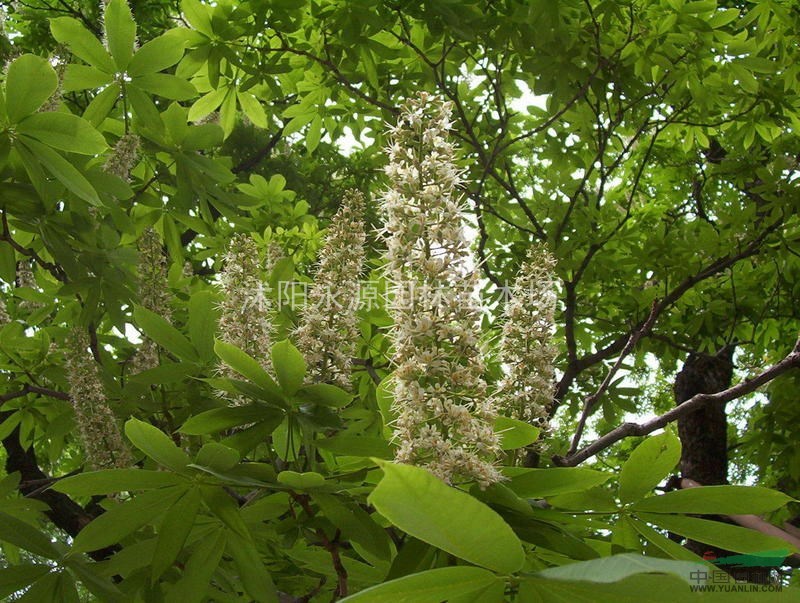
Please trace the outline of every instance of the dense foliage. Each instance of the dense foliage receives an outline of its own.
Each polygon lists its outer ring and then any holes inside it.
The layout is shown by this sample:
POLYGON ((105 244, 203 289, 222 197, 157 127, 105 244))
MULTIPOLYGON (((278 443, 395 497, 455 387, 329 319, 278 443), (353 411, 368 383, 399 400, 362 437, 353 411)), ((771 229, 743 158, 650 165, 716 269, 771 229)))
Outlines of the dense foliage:
MULTIPOLYGON (((528 0, 160 2, 26 0, 7 7, 0 43, 4 66, 0 92, 0 455, 6 466, 0 482, 0 596, 27 601, 566 601, 707 599, 715 595, 689 591, 718 569, 680 544, 685 539, 790 565, 794 544, 718 517, 759 514, 777 524, 791 518, 800 490, 797 407, 798 323, 799 15, 792 2, 528 0), (728 403, 731 483, 663 492, 683 453, 673 423, 695 408, 728 403), (670 390, 679 363, 701 353, 734 358, 737 385, 699 392, 677 408, 670 390), (409 301, 410 290, 480 286, 482 297, 409 301)), ((793 597, 787 569, 769 586, 793 597)), ((751 601, 747 592, 717 595, 751 601)))

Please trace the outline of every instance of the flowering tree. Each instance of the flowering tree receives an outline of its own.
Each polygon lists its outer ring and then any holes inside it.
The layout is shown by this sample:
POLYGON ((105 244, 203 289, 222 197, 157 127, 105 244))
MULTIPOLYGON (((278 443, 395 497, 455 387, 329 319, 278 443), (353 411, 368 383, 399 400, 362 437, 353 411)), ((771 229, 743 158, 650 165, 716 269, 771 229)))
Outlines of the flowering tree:
MULTIPOLYGON (((789 458, 747 466, 766 450, 790 455, 793 369, 800 365, 794 292, 797 177, 795 47, 783 40, 798 18, 779 1, 739 10, 708 2, 596 3, 366 3, 360 13, 348 3, 158 3, 29 1, 9 8, 0 50, 7 61, 0 90, 0 416, 4 469, 0 483, 0 596, 27 601, 530 601, 673 600, 721 571, 697 554, 710 549, 754 556, 763 566, 792 564, 800 540, 755 515, 787 520, 798 480, 789 458), (770 384, 770 403, 738 419, 771 426, 738 442, 742 472, 779 488, 728 485, 725 405, 770 384), (686 362, 676 381, 677 407, 662 394, 680 354, 686 362), (526 84, 547 103, 520 111, 526 84), (692 488, 703 470, 720 486, 692 488), (703 459, 715 454, 723 460, 721 478, 703 459), (641 423, 622 422, 622 413, 654 415, 641 423), (682 478, 654 492, 680 463, 682 478), (734 360, 750 374, 732 386, 734 360)), ((763 588, 777 589, 789 580, 767 572, 763 588)))

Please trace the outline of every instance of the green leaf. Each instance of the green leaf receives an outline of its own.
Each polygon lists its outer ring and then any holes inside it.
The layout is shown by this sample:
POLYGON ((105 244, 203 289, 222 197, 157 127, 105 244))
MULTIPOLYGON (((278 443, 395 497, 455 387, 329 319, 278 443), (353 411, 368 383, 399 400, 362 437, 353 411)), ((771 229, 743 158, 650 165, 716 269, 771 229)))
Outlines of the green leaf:
POLYGON ((648 525, 644 522, 632 517, 628 517, 629 524, 642 536, 653 545, 669 556, 675 559, 699 562, 701 558, 681 545, 662 534, 648 525))
POLYGON ((294 471, 282 471, 277 476, 277 481, 296 490, 306 490, 320 487, 325 484, 325 479, 321 474, 314 472, 299 473, 294 471))
POLYGON ((32 526, 12 516, 0 511, 0 540, 10 543, 42 557, 50 559, 58 559, 61 555, 51 542, 49 537, 32 526))
POLYGON ((317 114, 310 123, 307 132, 305 142, 307 151, 310 155, 316 149, 320 142, 322 131, 322 117, 317 114))
POLYGON ((133 55, 136 41, 136 25, 126 0, 110 0, 105 9, 105 32, 109 50, 119 70, 125 71, 133 55))
POLYGON ((517 469, 509 472, 511 480, 505 484, 518 495, 524 498, 544 498, 549 496, 586 490, 610 480, 611 474, 583 468, 561 467, 542 469, 517 469))
POLYGON ((279 382, 284 392, 292 396, 301 386, 306 373, 306 363, 301 354, 288 340, 284 340, 273 344, 271 352, 273 366, 279 382))
POLYGON ((492 586, 501 580, 487 570, 478 567, 457 566, 433 569, 409 575, 365 589, 342 600, 342 603, 440 603, 453 597, 477 592, 492 586))
POLYGON ((327 438, 316 440, 313 443, 319 448, 333 453, 339 455, 369 457, 376 457, 382 459, 391 459, 394 454, 391 448, 387 442, 381 438, 369 436, 338 435, 327 438))
MULTIPOLYGON (((651 603, 670 603, 680 599, 678 593, 689 592, 689 585, 684 581, 670 574, 660 574, 656 575, 638 574, 614 583, 601 583, 582 581, 576 582, 532 577, 523 579, 520 584, 518 599, 519 603, 640 603, 645 600, 651 603)), ((730 600, 730 596, 725 596, 726 601, 730 600)), ((686 600, 692 600, 687 595, 686 600)))
POLYGON ((205 117, 220 106, 228 93, 228 88, 219 88, 208 93, 198 99, 189 110, 188 117, 189 121, 197 121, 205 117))
POLYGON ((74 554, 102 549, 117 543, 146 524, 152 522, 164 512, 186 491, 184 487, 171 487, 152 491, 144 492, 129 500, 113 507, 95 519, 80 531, 74 540, 70 554, 74 554))
POLYGON ((641 513, 639 517, 662 528, 688 538, 727 550, 742 553, 754 553, 782 549, 787 549, 791 547, 787 542, 776 537, 766 535, 754 530, 742 527, 699 518, 662 514, 649 514, 641 513))
POLYGON ((72 114, 56 112, 32 114, 18 124, 17 131, 59 150, 87 155, 98 155, 107 149, 106 139, 98 132, 84 119, 72 114))
POLYGON ((168 472, 139 469, 105 469, 80 474, 62 479, 51 486, 53 490, 77 497, 116 493, 117 492, 154 489, 178 484, 184 481, 180 477, 168 472))
POLYGON ((144 74, 136 78, 133 83, 139 88, 151 94, 174 100, 186 100, 196 96, 197 92, 193 85, 188 81, 171 74, 161 73, 144 74))
POLYGON ((188 560, 182 577, 169 592, 166 602, 171 603, 198 603, 207 598, 208 587, 225 551, 226 535, 225 530, 220 529, 199 541, 188 560))
POLYGON ((672 471, 681 458, 681 446, 680 441, 671 431, 667 431, 662 434, 647 438, 636 447, 626 462, 622 466, 619 479, 619 496, 622 503, 626 503, 641 499, 648 493, 667 475, 672 471))
POLYGON ((188 435, 201 435, 215 433, 234 427, 269 420, 279 419, 284 414, 277 410, 258 405, 242 405, 209 410, 192 417, 185 422, 179 431, 188 435))
POLYGON ((132 443, 149 457, 161 465, 178 472, 184 471, 189 462, 189 458, 169 437, 154 426, 150 424, 132 417, 125 424, 125 433, 132 443))
POLYGON ((264 562, 250 539, 243 538, 235 533, 229 533, 227 537, 228 541, 228 549, 238 570, 239 577, 245 590, 254 601, 268 603, 278 603, 278 593, 269 573, 264 566, 264 562))
POLYGON ((219 314, 216 297, 212 292, 203 290, 193 293, 189 302, 188 332, 192 343, 202 359, 211 362, 214 358, 214 334, 219 314))
POLYGON ((266 129, 268 126, 267 118, 263 107, 253 94, 247 92, 238 91, 237 96, 242 109, 253 124, 260 128, 266 129))
POLYGON ((240 460, 240 455, 236 450, 215 442, 210 442, 203 445, 197 454, 195 460, 195 464, 210 468, 218 472, 224 472, 229 470, 238 464, 240 460))
POLYGON ((204 501, 208 507, 225 525, 243 538, 250 539, 250 535, 242 517, 238 504, 226 491, 219 487, 213 486, 208 487, 203 487, 201 492, 204 501))
POLYGON ((190 361, 199 361, 197 352, 187 338, 164 318, 142 306, 136 305, 133 312, 134 319, 136 323, 148 337, 167 350, 182 359, 190 361))
POLYGON ((389 561, 391 553, 390 540, 385 530, 376 523, 367 512, 357 505, 332 495, 317 492, 312 494, 312 498, 320 508, 325 517, 335 526, 341 530, 345 537, 360 545, 367 551, 378 558, 389 561))
POLYGON ((66 67, 64 76, 63 87, 63 92, 70 92, 88 89, 95 89, 108 84, 112 83, 112 75, 88 65, 71 64, 66 67))
POLYGON ((502 573, 510 573, 520 570, 524 561, 524 551, 520 541, 511 528, 494 510, 464 492, 451 487, 421 468, 378 461, 385 475, 367 499, 387 520, 402 530, 415 537, 469 562, 502 573))
POLYGON ((761 514, 773 511, 795 500, 781 492, 757 486, 722 486, 706 486, 673 491, 657 496, 640 500, 631 506, 632 510, 662 513, 721 514, 727 515, 742 514, 761 514))
POLYGON ((53 568, 47 565, 39 565, 25 564, 2 568, 0 568, 0 597, 6 597, 18 591, 20 591, 46 574, 50 572, 53 568))
POLYGON ((326 406, 333 408, 341 408, 346 406, 353 401, 353 394, 333 385, 320 383, 304 386, 297 393, 298 397, 326 406))
POLYGON ((216 341, 214 347, 214 351, 220 359, 237 372, 274 396, 281 397, 280 391, 277 385, 272 378, 257 361, 237 347, 231 344, 220 341, 216 341))
POLYGON ((155 582, 173 563, 182 549, 190 532, 194 526, 195 519, 200 507, 201 498, 197 488, 191 488, 169 508, 165 515, 158 533, 157 543, 151 563, 151 581, 155 582))
POLYGON ((154 73, 164 70, 178 63, 183 56, 186 41, 178 39, 176 35, 168 32, 151 40, 142 46, 135 54, 128 65, 127 73, 134 78, 145 74, 154 73))
POLYGON ((58 86, 58 78, 55 72, 46 59, 30 54, 24 54, 16 59, 9 65, 6 77, 6 112, 10 122, 15 123, 40 108, 55 91, 58 86))
POLYGON ((108 115, 118 100, 120 95, 121 90, 119 84, 115 82, 110 85, 97 95, 94 98, 87 107, 83 115, 84 119, 94 127, 98 127, 108 115))
POLYGON ((68 161, 51 148, 29 137, 19 136, 18 143, 35 156, 38 161, 70 191, 78 197, 91 204, 98 207, 101 203, 96 191, 86 178, 68 161))
POLYGON ((76 19, 69 17, 51 18, 50 25, 51 31, 55 39, 60 43, 67 45, 73 54, 99 70, 111 74, 116 72, 114 62, 99 40, 76 19))
POLYGON ((563 580, 575 580, 605 583, 618 581, 635 574, 650 573, 672 574, 688 581, 691 572, 706 571, 706 566, 701 563, 662 559, 654 557, 647 557, 634 553, 616 555, 549 568, 538 573, 539 576, 563 580))
POLYGON ((495 421, 494 430, 499 435, 501 448, 504 450, 512 450, 524 447, 536 441, 539 435, 539 429, 527 423, 511 418, 503 416, 498 416, 495 421))

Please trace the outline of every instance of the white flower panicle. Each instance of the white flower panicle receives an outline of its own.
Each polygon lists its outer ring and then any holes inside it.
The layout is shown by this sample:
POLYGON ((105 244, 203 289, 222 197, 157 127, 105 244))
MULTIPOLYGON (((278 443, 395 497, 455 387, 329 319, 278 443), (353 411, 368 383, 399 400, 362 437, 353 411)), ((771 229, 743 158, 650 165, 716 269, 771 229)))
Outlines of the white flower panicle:
POLYGON ((500 358, 507 371, 499 384, 496 394, 498 406, 509 416, 546 429, 548 420, 548 408, 552 402, 554 391, 554 361, 557 351, 553 341, 554 317, 556 302, 556 293, 554 287, 554 274, 555 260, 543 246, 533 246, 530 251, 527 260, 522 266, 507 303, 501 341, 500 358))
POLYGON ((105 172, 115 175, 121 179, 126 181, 130 181, 130 172, 136 166, 139 156, 140 138, 135 134, 129 133, 122 136, 116 143, 103 168, 105 172))
MULTIPOLYGON (((32 262, 24 260, 18 263, 16 273, 16 284, 18 288, 27 288, 37 292, 40 292, 33 270, 32 262)), ((18 303, 18 308, 24 312, 31 313, 41 308, 42 304, 36 301, 24 299, 18 303)))
MULTIPOLYGON (((164 254, 161 240, 157 232, 151 228, 147 228, 144 232, 137 243, 139 253, 138 272, 138 282, 141 306, 159 315, 168 321, 171 319, 170 295, 168 290, 167 271, 167 260, 164 254)), ((145 336, 134 358, 133 367, 134 374, 160 365, 158 346, 153 340, 145 336)))
POLYGON ((94 469, 131 467, 132 463, 131 454, 123 439, 115 416, 108 404, 98 367, 89 350, 88 336, 80 329, 74 328, 67 339, 66 360, 65 365, 70 388, 69 393, 74 410, 80 438, 85 449, 87 464, 94 469))
POLYGON ((483 377, 484 367, 478 338, 480 310, 475 294, 478 279, 464 231, 464 215, 458 190, 462 176, 455 164, 455 148, 447 137, 451 124, 451 105, 424 93, 406 103, 396 126, 390 129, 389 162, 385 170, 392 183, 383 198, 387 240, 387 276, 391 283, 390 310, 394 320, 395 370, 393 374, 394 407, 398 417, 395 424, 396 461, 425 467, 448 483, 474 478, 483 488, 502 479, 494 463, 500 451, 493 425, 497 413, 483 377))
MULTIPOLYGON (((270 369, 271 324, 270 319, 271 307, 262 278, 258 247, 251 237, 237 234, 230 242, 220 277, 220 285, 223 295, 219 325, 220 339, 225 342, 237 346, 259 362, 266 371, 270 369)), ((238 377, 237 373, 225 366, 222 370, 223 376, 238 377)))
POLYGON ((359 278, 363 269, 366 236, 364 218, 364 198, 358 191, 348 191, 339 210, 332 219, 320 257, 313 284, 309 291, 300 326, 296 332, 296 342, 308 365, 308 377, 311 382, 335 384, 347 390, 350 386, 351 359, 355 351, 359 333, 356 312, 359 299, 359 278))
POLYGON ((12 321, 7 311, 7 308, 4 300, 0 299, 0 328, 12 321))

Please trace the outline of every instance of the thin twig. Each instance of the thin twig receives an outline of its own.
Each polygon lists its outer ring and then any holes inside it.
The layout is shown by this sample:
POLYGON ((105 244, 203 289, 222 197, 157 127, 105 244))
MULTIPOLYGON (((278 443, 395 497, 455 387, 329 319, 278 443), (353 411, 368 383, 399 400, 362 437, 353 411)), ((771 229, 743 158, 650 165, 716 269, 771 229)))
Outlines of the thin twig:
POLYGON ((575 466, 627 437, 647 435, 686 415, 712 403, 728 402, 753 392, 761 386, 794 368, 800 367, 800 339, 798 339, 792 351, 781 361, 765 370, 755 377, 741 382, 730 388, 711 394, 697 394, 671 410, 649 421, 640 424, 634 423, 626 423, 616 428, 574 454, 565 457, 555 456, 551 459, 557 466, 575 466))

